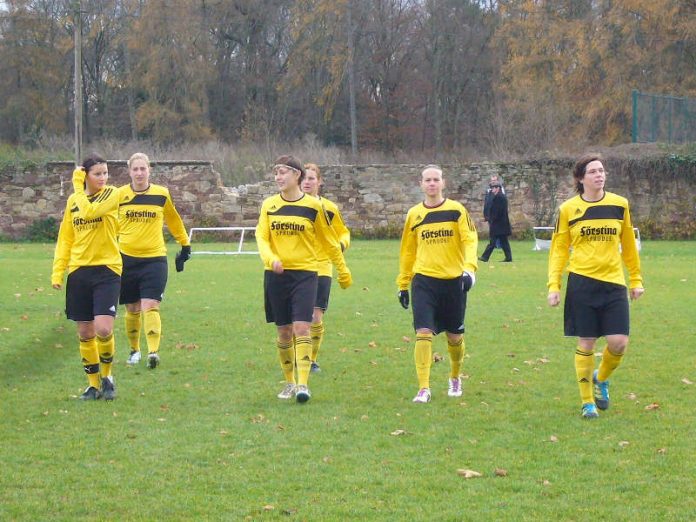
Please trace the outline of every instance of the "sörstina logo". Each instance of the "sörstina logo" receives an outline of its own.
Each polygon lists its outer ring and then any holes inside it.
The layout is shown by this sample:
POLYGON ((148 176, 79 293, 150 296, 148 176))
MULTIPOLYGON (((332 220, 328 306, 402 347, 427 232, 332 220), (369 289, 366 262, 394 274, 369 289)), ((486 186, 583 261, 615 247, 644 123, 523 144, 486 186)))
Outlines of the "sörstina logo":
POLYGON ((73 226, 78 227, 94 223, 97 223, 102 222, 102 217, 98 217, 93 219, 85 220, 87 219, 77 217, 73 219, 73 226))
POLYGON ((305 229, 305 225, 301 224, 293 223, 287 223, 283 222, 273 221, 270 227, 272 231, 290 231, 303 232, 305 229))
POLYGON ((595 236, 604 236, 608 235, 615 236, 618 234, 618 229, 615 227, 604 226, 600 227, 583 226, 580 230, 580 237, 595 236))
POLYGON ((421 239, 424 240, 441 238, 454 237, 454 231, 447 229, 440 229, 438 230, 423 230, 421 233, 421 239))
POLYGON ((143 218, 157 218, 157 213, 150 211, 140 211, 128 210, 125 214, 126 219, 143 218))

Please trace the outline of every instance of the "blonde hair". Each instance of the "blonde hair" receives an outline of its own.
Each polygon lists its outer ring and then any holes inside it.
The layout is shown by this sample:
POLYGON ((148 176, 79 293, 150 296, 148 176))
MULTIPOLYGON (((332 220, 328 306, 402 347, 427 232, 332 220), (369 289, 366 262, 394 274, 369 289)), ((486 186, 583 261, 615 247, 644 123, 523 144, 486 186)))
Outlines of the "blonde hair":
POLYGON ((133 162, 137 160, 144 160, 148 168, 150 167, 150 161, 148 157, 145 153, 137 152, 136 151, 129 159, 127 163, 127 164, 130 169, 132 162, 133 162))
POLYGON ((307 163, 303 166, 305 170, 312 170, 316 173, 317 177, 317 179, 321 181, 322 179, 320 169, 318 165, 314 163, 307 163))

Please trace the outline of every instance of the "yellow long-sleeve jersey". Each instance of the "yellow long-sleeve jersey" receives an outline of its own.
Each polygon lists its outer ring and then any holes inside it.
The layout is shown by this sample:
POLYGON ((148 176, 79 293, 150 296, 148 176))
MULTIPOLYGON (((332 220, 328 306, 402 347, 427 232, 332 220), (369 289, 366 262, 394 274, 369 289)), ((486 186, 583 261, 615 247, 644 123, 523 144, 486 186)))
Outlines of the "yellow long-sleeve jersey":
POLYGON ((319 272, 318 252, 322 247, 340 274, 347 270, 344 258, 335 232, 330 225, 320 201, 313 196, 305 195, 295 201, 286 201, 279 193, 266 199, 262 205, 258 224, 256 228, 256 239, 260 255, 266 269, 271 270, 275 261, 281 261, 285 270, 306 270, 319 272))
POLYGON ((129 256, 144 258, 166 256, 166 247, 163 234, 163 223, 167 225, 171 234, 180 245, 184 246, 190 244, 183 222, 174 205, 168 189, 160 185, 152 184, 143 192, 135 192, 130 184, 119 188, 119 241, 121 252, 129 256))
POLYGON ((82 190, 69 196, 60 228, 55 250, 51 280, 51 284, 62 284, 66 268, 69 274, 80 267, 105 265, 120 276, 122 269, 122 263, 117 241, 118 227, 118 188, 108 185, 94 195, 88 196, 82 190))
POLYGON ((477 258, 478 238, 475 226, 464 206, 458 202, 446 198, 438 207, 428 207, 423 203, 414 206, 408 212, 402 234, 400 252, 400 271, 396 281, 399 290, 407 290, 415 273, 441 279, 451 279, 461 276, 464 271, 475 273, 478 267, 477 258))
POLYGON ((606 191, 604 197, 598 202, 587 202, 579 195, 564 202, 560 207, 551 243, 548 267, 548 291, 560 291, 562 271, 568 264, 568 271, 598 280, 622 285, 626 284, 622 263, 622 258, 629 272, 629 288, 642 288, 642 277, 640 271, 640 262, 627 199, 606 191))
MULTIPOLYGON (((320 196, 319 200, 324 208, 329 222, 337 237, 343 252, 344 252, 350 247, 350 232, 344 222, 337 205, 333 202, 320 196)), ((318 251, 317 253, 319 266, 318 275, 331 277, 333 272, 333 265, 327 253, 321 244, 318 244, 318 251)))

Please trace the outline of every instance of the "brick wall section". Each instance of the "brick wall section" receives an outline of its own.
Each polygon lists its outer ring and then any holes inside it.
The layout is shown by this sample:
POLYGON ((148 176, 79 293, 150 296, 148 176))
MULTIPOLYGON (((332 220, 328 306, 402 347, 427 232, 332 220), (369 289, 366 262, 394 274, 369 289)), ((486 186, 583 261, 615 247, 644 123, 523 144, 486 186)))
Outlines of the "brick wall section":
MULTIPOLYGON (((514 163, 478 163, 463 165, 444 165, 447 196, 462 202, 476 221, 481 236, 486 237, 487 227, 482 219, 482 199, 489 177, 494 173, 502 177, 509 200, 510 217, 515 235, 520 235, 534 226, 551 225, 557 204, 574 194, 571 175, 572 160, 544 160, 514 163)), ((423 199, 418 183, 422 165, 333 165, 321 167, 324 181, 323 195, 338 203, 349 228, 369 234, 386 228, 400 232, 407 209, 423 199)), ((262 200, 277 191, 272 180, 234 187, 224 187, 210 162, 198 161, 177 162, 163 161, 152 164, 152 182, 167 185, 187 227, 195 225, 255 226, 262 200)), ((61 219, 67 197, 72 191, 71 181, 72 163, 54 162, 39 169, 9 170, 0 173, 0 233, 3 237, 21 238, 33 221, 49 218, 61 219)), ((639 224, 645 220, 660 224, 696 221, 695 202, 696 177, 672 172, 666 175, 635 176, 623 160, 606 160, 605 164, 609 173, 607 189, 628 197, 631 203, 634 221, 639 224)), ((129 182, 125 161, 109 161, 110 183, 119 186, 129 182)))

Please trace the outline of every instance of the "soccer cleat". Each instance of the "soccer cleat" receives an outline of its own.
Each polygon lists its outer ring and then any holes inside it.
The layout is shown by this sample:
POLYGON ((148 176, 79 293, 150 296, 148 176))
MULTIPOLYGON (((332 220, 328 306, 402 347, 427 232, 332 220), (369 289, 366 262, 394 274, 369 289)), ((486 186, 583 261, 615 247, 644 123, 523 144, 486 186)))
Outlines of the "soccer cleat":
POLYGON ((277 394, 277 398, 286 400, 295 397, 296 387, 294 383, 287 383, 281 392, 277 394))
POLYGON ((115 386, 113 382, 113 377, 104 377, 101 381, 101 395, 106 401, 110 401, 115 399, 116 395, 115 386))
POLYGON ((462 395, 461 380, 458 376, 457 378, 450 378, 448 385, 448 397, 461 397, 462 395))
POLYGON ((100 399, 102 395, 100 391, 96 387, 90 386, 80 395, 79 399, 88 401, 92 400, 96 400, 100 399))
POLYGON ((603 410, 607 410, 609 407, 609 381, 600 381, 597 379, 598 371, 599 370, 595 370, 593 374, 594 395, 595 403, 598 409, 603 410))
POLYGON ((160 361, 159 355, 157 353, 153 352, 148 354, 147 365, 148 369, 154 369, 159 365, 160 361))
POLYGON ((321 372, 321 369, 317 362, 312 361, 311 364, 310 370, 312 373, 316 373, 321 372))
POLYGON ((141 360, 141 352, 138 350, 131 350, 130 354, 127 361, 127 364, 131 366, 138 364, 141 360))
POLYGON ((298 403, 304 403, 308 401, 311 397, 311 393, 306 385, 298 385, 295 392, 296 399, 298 403))
POLYGON ((582 418, 587 419, 597 418, 599 417, 597 409, 595 403, 586 403, 582 405, 581 416, 582 418))
POLYGON ((416 395, 413 400, 414 403, 429 403, 431 399, 431 393, 429 388, 421 388, 416 395))

